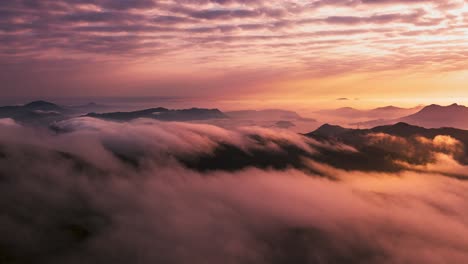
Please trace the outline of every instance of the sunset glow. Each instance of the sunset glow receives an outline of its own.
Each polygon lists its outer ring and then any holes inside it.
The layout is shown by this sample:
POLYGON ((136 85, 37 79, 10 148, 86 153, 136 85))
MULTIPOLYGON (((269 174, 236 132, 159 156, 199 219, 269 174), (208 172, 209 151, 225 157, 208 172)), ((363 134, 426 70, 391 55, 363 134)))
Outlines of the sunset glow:
POLYGON ((0 264, 110 264, 422 264, 468 264, 468 0, 19 0, 0 0, 0 264))
POLYGON ((14 0, 0 4, 1 80, 5 84, 3 94, 11 96, 41 94, 61 96, 124 96, 131 95, 154 96, 183 96, 237 99, 266 99, 311 100, 316 98, 353 97, 368 98, 372 100, 404 99, 414 96, 438 98, 449 85, 455 98, 468 97, 465 87, 468 64, 468 3, 463 0, 374 1, 354 0, 222 1, 207 0, 161 1, 142 0, 134 1, 91 0, 69 1, 28 1, 14 0), (25 74, 29 78, 18 78, 25 74))

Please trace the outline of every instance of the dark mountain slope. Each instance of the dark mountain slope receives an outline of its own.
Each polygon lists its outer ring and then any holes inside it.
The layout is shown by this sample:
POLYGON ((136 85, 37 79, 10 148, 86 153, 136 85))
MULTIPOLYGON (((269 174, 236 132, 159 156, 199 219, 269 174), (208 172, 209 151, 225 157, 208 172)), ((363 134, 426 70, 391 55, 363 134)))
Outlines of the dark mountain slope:
POLYGON ((65 115, 70 113, 68 110, 62 107, 52 103, 44 101, 35 101, 24 105, 16 106, 8 106, 0 107, 0 118, 10 118, 14 120, 19 123, 27 124, 32 125, 47 125, 52 122, 61 120, 65 119, 65 115))
POLYGON ((324 142, 340 142, 356 148, 357 152, 343 152, 326 149, 325 148, 320 151, 322 155, 316 156, 317 160, 344 169, 353 170, 396 171, 403 169, 396 161, 402 161, 411 164, 420 165, 429 163, 434 161, 433 152, 440 152, 453 155, 456 160, 462 164, 468 164, 468 159, 465 151, 468 147, 468 131, 454 128, 447 128, 431 129, 415 126, 402 122, 392 125, 375 127, 371 129, 349 129, 326 124, 314 131, 305 135, 306 136, 324 142), (430 144, 426 144, 418 138, 423 137, 429 139, 433 139, 438 136, 449 136, 460 141, 462 145, 462 149, 440 148, 430 144), (396 135, 398 138, 391 137, 396 135))
POLYGON ((217 109, 206 109, 196 108, 177 110, 171 110, 164 108, 161 107, 157 108, 152 108, 143 110, 128 112, 116 112, 97 114, 99 113, 90 113, 85 116, 109 120, 122 121, 127 121, 139 118, 148 118, 160 120, 165 121, 180 121, 203 120, 208 119, 227 118, 227 116, 217 109))

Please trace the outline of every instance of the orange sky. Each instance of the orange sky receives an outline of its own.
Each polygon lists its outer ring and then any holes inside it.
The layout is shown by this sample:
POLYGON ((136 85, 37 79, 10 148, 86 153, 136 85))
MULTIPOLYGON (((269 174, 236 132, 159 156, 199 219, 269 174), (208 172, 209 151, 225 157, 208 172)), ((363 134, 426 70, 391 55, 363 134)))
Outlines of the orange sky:
POLYGON ((292 0, 285 1, 245 0, 142 0, 122 1, 100 0, 50 0, 32 1, 12 0, 0 3, 0 66, 1 96, 185 96, 233 101, 240 100, 245 104, 257 105, 321 106, 360 105, 368 106, 391 104, 410 106, 418 104, 455 102, 468 104, 468 90, 466 86, 468 75, 468 2, 464 0, 292 0), (335 100, 343 97, 350 100, 335 100))

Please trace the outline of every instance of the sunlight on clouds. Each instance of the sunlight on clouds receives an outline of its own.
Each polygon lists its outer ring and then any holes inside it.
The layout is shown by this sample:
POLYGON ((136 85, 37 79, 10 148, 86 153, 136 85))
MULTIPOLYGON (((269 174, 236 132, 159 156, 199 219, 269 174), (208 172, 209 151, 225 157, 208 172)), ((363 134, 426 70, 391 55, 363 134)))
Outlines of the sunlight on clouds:
POLYGON ((14 0, 0 7, 8 16, 0 20, 0 58, 8 65, 22 65, 17 67, 6 67, 0 80, 8 85, 14 83, 9 79, 29 71, 34 78, 22 79, 15 78, 15 87, 7 90, 18 94, 27 94, 32 81, 36 89, 44 89, 69 95, 68 91, 62 91, 65 86, 77 93, 94 93, 96 89, 86 87, 100 87, 100 94, 109 94, 116 90, 132 94, 183 95, 199 96, 220 94, 237 98, 268 95, 272 98, 278 96, 302 98, 328 97, 355 92, 357 96, 378 97, 389 96, 388 91, 393 90, 391 97, 404 97, 410 87, 412 91, 435 95, 444 91, 451 84, 455 93, 459 93, 464 81, 457 72, 467 68, 468 33, 466 25, 468 9, 466 2, 461 0, 426 1, 274 1, 210 1, 206 0, 162 1, 141 0, 132 2, 122 1, 41 1, 34 9, 18 0, 14 0), (101 68, 113 69, 113 73, 92 74, 93 78, 85 78, 89 72, 99 72, 101 68), (45 78, 43 74, 35 74, 38 70, 54 72, 55 79, 45 78), (111 74, 115 81, 112 85, 100 86, 111 74), (66 80, 82 80, 82 83, 71 83, 66 80))

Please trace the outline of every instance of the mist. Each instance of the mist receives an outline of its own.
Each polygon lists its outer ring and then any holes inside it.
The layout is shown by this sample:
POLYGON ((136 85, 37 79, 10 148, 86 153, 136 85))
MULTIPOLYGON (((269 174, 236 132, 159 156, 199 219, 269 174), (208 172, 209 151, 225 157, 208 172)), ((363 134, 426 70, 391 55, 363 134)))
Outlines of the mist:
MULTIPOLYGON (((0 216, 0 260, 4 263, 269 263, 461 263, 468 261, 467 182, 450 174, 463 167, 455 158, 462 149, 455 140, 443 136, 429 142, 420 139, 421 144, 430 145, 430 158, 426 164, 403 164, 399 172, 352 170, 340 169, 319 161, 323 150, 346 153, 356 153, 353 147, 332 142, 320 142, 288 131, 262 128, 242 128, 227 130, 215 126, 140 119, 132 122, 119 123, 89 118, 76 118, 56 123, 56 130, 25 127, 8 120, 0 121, 0 201, 3 212, 0 216), (238 149, 231 156, 233 164, 242 154, 252 158, 251 162, 235 168, 219 166, 214 168, 193 165, 194 161, 223 154, 219 149, 238 149), (445 157, 444 168, 435 169, 441 157, 445 157), (270 154, 271 161, 265 162, 260 156, 270 154)), ((380 134, 368 139, 370 144, 389 139, 380 134)), ((393 138, 391 142, 408 144, 393 138)))

